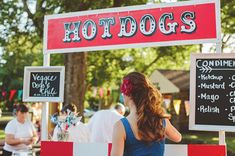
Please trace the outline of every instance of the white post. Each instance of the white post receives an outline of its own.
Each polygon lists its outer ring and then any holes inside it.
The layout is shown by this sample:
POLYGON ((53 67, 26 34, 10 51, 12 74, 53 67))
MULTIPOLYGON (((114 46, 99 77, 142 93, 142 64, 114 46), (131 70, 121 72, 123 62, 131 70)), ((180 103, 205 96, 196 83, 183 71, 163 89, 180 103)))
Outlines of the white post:
MULTIPOLYGON (((220 7, 220 0, 217 0, 216 3, 216 7, 217 13, 216 11, 217 20, 217 24, 216 22, 217 28, 217 40, 218 38, 216 45, 216 53, 222 53, 222 47, 221 32, 221 22, 220 7)), ((225 131, 219 131, 219 145, 226 145, 225 136, 225 131)))
POLYGON ((219 145, 226 145, 225 136, 225 131, 219 131, 219 145))
MULTIPOLYGON (((49 108, 49 102, 45 102, 44 104, 43 102, 42 108, 42 112, 41 116, 42 114, 41 129, 41 140, 44 141, 48 140, 48 124, 49 108)), ((43 57, 43 66, 50 66, 50 54, 45 54, 44 52, 43 57)))
POLYGON ((216 3, 216 11, 217 9, 216 16, 216 20, 217 18, 216 24, 216 28, 217 32, 216 33, 217 37, 216 48, 216 53, 222 53, 222 47, 221 32, 221 22, 220 7, 220 0, 217 0, 216 3))

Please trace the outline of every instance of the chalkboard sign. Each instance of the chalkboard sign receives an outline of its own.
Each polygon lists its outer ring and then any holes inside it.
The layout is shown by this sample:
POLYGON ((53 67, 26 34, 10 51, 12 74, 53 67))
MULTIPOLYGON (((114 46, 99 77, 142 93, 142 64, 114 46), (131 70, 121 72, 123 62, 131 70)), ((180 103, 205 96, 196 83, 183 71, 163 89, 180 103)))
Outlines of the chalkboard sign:
POLYGON ((235 58, 234 54, 192 54, 191 57, 190 82, 190 119, 189 128, 193 130, 199 130, 218 131, 222 130, 227 131, 235 131, 235 58))
POLYGON ((52 66, 54 67, 25 67, 24 79, 23 100, 24 101, 29 101, 34 102, 38 101, 43 102, 63 102, 64 86, 64 67, 52 66))

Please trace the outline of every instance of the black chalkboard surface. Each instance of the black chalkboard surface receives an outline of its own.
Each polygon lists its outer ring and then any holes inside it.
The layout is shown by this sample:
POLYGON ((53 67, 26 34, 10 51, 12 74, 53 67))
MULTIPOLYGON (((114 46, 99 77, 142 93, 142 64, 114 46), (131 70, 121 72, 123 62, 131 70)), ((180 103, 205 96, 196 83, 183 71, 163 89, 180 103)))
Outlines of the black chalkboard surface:
POLYGON ((24 74, 23 96, 23 101, 26 102, 63 102, 64 92, 64 74, 65 68, 62 66, 52 66, 48 67, 36 66, 28 66, 30 67, 25 67, 24 74))
POLYGON ((29 96, 32 97, 59 97, 59 95, 60 89, 59 91, 60 85, 60 72, 31 72, 30 75, 30 81, 29 96))
POLYGON ((235 58, 230 57, 226 57, 222 54, 217 54, 211 55, 201 54, 201 57, 195 57, 193 62, 196 64, 190 64, 195 67, 193 67, 191 72, 190 79, 193 79, 190 84, 196 90, 190 92, 191 96, 190 97, 190 105, 194 104, 194 109, 193 116, 195 125, 201 125, 208 126, 213 125, 222 126, 235 126, 235 58), (223 55, 223 57, 220 56, 223 55))

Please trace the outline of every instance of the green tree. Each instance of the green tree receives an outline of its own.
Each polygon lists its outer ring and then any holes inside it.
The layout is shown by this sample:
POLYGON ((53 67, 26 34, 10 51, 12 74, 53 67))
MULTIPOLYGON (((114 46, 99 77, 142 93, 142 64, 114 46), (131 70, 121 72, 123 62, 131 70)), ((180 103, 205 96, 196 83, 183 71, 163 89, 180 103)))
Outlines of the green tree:
MULTIPOLYGON (((1 91, 5 91, 8 93, 12 89, 14 89, 18 90, 22 89, 23 84, 24 66, 28 66, 40 62, 38 57, 37 57, 39 52, 41 52, 41 44, 33 45, 31 41, 30 41, 31 36, 26 36, 22 34, 18 36, 18 37, 14 36, 9 39, 7 46, 4 47, 5 51, 4 55, 1 57, 0 72, 0 81, 2 85, 1 91), (15 46, 16 41, 18 45, 19 46, 15 46)), ((13 104, 13 100, 9 101, 9 94, 6 94, 4 105, 5 106, 7 107, 9 111, 11 111, 13 104)))
MULTIPOLYGON (((222 35, 222 50, 228 47, 232 48, 232 43, 234 46, 234 41, 230 41, 235 39, 234 33, 235 33, 235 1, 226 0, 222 0, 221 3, 221 19, 222 35)), ((234 47, 233 49, 230 50, 234 50, 234 47)))
MULTIPOLYGON (((172 47, 167 47, 147 48, 131 49, 127 49, 107 51, 97 52, 93 52, 88 55, 88 72, 87 80, 88 86, 92 86, 96 89, 100 87, 104 88, 109 89, 117 90, 119 93, 119 87, 123 76, 129 72, 133 71, 137 71, 142 72, 150 76, 153 71, 157 69, 184 69, 189 70, 189 60, 190 52, 197 52, 197 46, 174 46, 172 47)), ((103 97, 103 102, 101 99, 100 108, 104 108, 108 107, 117 99, 113 99, 110 97, 103 97)), ((88 93, 93 91, 88 89, 88 93)), ((92 97, 92 92, 88 98, 92 97)), ((96 98, 100 98, 98 95, 96 98)))

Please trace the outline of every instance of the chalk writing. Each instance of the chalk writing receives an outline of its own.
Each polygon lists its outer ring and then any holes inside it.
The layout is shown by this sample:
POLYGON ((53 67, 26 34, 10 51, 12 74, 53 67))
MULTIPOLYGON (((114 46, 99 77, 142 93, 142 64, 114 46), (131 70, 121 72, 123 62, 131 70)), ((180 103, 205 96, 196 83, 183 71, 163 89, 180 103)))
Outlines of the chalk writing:
POLYGON ((196 60, 196 76, 195 74, 196 80, 196 99, 195 97, 196 102, 195 123, 209 125, 234 125, 235 121, 235 90, 234 92, 235 84, 235 59, 227 58, 229 59, 215 58, 201 58, 196 60))
POLYGON ((221 81, 223 78, 223 76, 209 75, 211 74, 206 75, 204 74, 200 74, 202 75, 197 78, 201 78, 201 80, 217 80, 221 81))
POLYGON ((213 94, 211 95, 206 93, 202 93, 197 97, 201 98, 199 99, 208 100, 213 103, 218 100, 219 100, 219 95, 215 95, 213 94))
POLYGON ((235 122, 235 115, 234 115, 231 113, 228 114, 228 119, 232 121, 233 121, 234 124, 235 122))
POLYGON ((59 96, 59 81, 60 77, 59 72, 33 72, 31 73, 30 86, 30 96, 43 97, 54 97, 59 96))
POLYGON ((209 106, 205 107, 204 105, 201 105, 198 109, 199 112, 206 113, 220 113, 220 110, 217 106, 213 107, 209 106))
POLYGON ((221 84, 211 83, 213 84, 202 83, 198 86, 199 88, 212 89, 225 89, 225 82, 224 82, 221 84))

